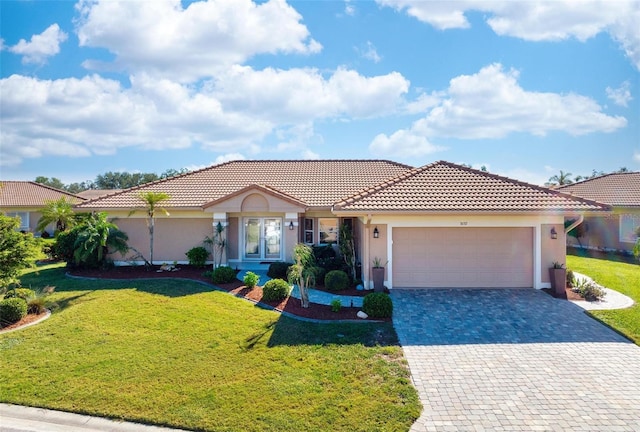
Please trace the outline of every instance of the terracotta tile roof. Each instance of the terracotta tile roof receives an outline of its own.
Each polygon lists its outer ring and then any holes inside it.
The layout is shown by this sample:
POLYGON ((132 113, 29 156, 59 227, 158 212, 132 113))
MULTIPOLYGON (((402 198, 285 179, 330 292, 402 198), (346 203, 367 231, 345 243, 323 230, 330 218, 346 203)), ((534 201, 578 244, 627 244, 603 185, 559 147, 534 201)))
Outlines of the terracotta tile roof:
POLYGON ((265 185, 304 203, 310 207, 330 207, 335 202, 369 186, 399 175, 412 167, 394 162, 382 160, 266 160, 248 161, 232 161, 126 190, 83 203, 81 208, 100 208, 104 209, 123 208, 141 208, 141 203, 137 196, 140 191, 160 191, 168 193, 172 197, 164 206, 168 208, 198 208, 252 185, 265 185))
POLYGON ((204 204, 202 208, 207 208, 212 206, 218 203, 226 200, 250 190, 258 190, 282 200, 287 201, 293 204, 305 207, 306 203, 299 200, 295 197, 284 193, 278 190, 267 185, 257 185, 253 184, 255 185, 250 185, 214 201, 204 204))
POLYGON ((569 185, 561 186, 556 189, 562 192, 616 206, 621 206, 640 207, 640 172, 632 172, 630 173, 616 173, 608 174, 569 185))
POLYGON ((95 199, 102 196, 119 192, 123 189, 90 189, 77 193, 77 195, 84 198, 88 200, 91 199, 95 199))
POLYGON ((84 198, 78 196, 73 194, 31 181, 0 181, 0 207, 4 208, 13 207, 43 207, 46 201, 56 200, 63 196, 73 203, 78 203, 84 201, 84 198))
POLYGON ((335 210, 410 212, 524 212, 607 211, 607 206, 595 202, 569 196, 552 190, 454 164, 441 161, 405 172, 396 178, 366 189, 339 202, 334 206, 335 210))

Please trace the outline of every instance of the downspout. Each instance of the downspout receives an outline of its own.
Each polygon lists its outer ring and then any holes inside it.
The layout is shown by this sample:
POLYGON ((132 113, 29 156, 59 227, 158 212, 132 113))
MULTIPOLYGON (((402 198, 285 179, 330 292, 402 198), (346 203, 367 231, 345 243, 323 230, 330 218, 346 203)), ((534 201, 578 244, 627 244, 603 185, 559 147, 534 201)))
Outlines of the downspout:
POLYGON ((580 214, 578 220, 573 223, 567 227, 565 229, 565 236, 570 231, 579 225, 584 221, 584 215, 582 214, 580 214))

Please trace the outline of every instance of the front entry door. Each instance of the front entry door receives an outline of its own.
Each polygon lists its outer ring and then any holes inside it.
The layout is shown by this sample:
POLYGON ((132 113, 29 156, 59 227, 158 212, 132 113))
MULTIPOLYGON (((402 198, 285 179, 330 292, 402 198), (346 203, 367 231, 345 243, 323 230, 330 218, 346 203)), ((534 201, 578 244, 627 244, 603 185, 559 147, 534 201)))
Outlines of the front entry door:
POLYGON ((282 225, 282 218, 265 218, 253 217, 251 218, 245 218, 244 253, 244 259, 281 260, 282 225))

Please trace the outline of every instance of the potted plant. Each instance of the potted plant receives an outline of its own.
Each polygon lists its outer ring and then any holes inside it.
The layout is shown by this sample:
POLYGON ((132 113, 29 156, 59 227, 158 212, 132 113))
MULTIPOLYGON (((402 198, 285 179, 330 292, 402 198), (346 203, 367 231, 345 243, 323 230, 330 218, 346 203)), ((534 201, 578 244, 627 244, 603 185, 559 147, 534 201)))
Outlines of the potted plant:
POLYGON ((385 269, 382 263, 380 258, 376 257, 373 259, 372 276, 374 287, 374 292, 384 292, 384 283, 385 269))
POLYGON ((549 268, 549 272, 551 284, 552 289, 555 296, 561 298, 566 298, 566 275, 567 271, 563 264, 558 262, 554 262, 551 268, 549 268))

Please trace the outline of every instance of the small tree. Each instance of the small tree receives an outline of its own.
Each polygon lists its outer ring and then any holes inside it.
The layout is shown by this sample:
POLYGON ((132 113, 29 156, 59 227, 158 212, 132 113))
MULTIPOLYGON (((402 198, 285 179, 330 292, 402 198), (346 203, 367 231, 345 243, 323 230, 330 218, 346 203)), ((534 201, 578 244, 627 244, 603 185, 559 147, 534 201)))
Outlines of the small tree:
POLYGON ((309 300, 308 287, 315 284, 315 265, 313 251, 311 247, 302 243, 298 243, 294 248, 293 253, 295 264, 290 267, 288 271, 288 278, 290 283, 298 285, 301 299, 301 305, 304 309, 309 307, 309 300))
POLYGON ((223 256, 226 245, 226 240, 224 232, 225 228, 220 221, 218 222, 215 227, 213 238, 206 237, 205 242, 209 241, 212 247, 212 255, 214 263, 214 268, 220 267, 222 263, 223 256))
POLYGON ((77 234, 74 244, 74 260, 77 265, 82 263, 97 266, 103 263, 109 253, 117 251, 124 255, 128 250, 127 242, 128 238, 126 234, 118 229, 117 225, 108 221, 106 212, 100 212, 91 216, 81 225, 76 228, 77 234))
POLYGON ((633 251, 635 257, 640 261, 640 225, 636 230, 636 235, 638 236, 635 243, 633 251))
POLYGON ((356 278, 356 261, 355 244, 351 228, 348 225, 344 224, 340 227, 339 234, 339 246, 341 255, 344 261, 350 270, 350 275, 353 282, 356 278))
POLYGON ((64 196, 56 200, 50 200, 45 202, 45 206, 40 211, 42 215, 38 222, 36 229, 38 231, 44 231, 49 224, 54 223, 56 232, 63 232, 68 228, 72 228, 76 222, 76 217, 73 208, 73 204, 64 196))
MULTIPOLYGON (((170 199, 170 195, 163 192, 146 191, 138 193, 138 198, 143 202, 146 208, 147 218, 147 224, 149 232, 150 242, 150 264, 153 265, 153 250, 154 240, 155 220, 156 212, 159 211, 169 216, 169 212, 164 208, 159 206, 162 201, 166 201, 170 199)), ((130 215, 136 212, 135 210, 130 213, 130 215)))
POLYGON ((19 283, 19 277, 23 269, 32 267, 36 259, 40 256, 41 252, 37 242, 30 233, 23 234, 17 230, 20 225, 19 219, 6 216, 0 212, 0 292, 4 292, 10 285, 19 283))

